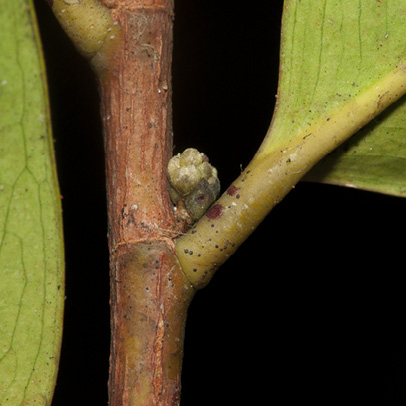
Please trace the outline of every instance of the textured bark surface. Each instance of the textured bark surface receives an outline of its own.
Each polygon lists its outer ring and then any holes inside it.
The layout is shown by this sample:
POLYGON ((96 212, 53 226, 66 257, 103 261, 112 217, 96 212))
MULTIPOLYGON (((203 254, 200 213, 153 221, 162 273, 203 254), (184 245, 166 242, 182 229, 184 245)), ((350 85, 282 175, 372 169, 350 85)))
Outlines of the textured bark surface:
POLYGON ((175 215, 169 198, 166 173, 168 161, 172 154, 171 105, 170 91, 171 79, 170 75, 172 44, 172 1, 151 4, 149 7, 142 7, 142 2, 128 1, 132 8, 121 6, 111 10, 114 18, 120 24, 123 34, 122 43, 107 71, 101 75, 102 103, 102 117, 105 130, 105 139, 107 180, 110 250, 114 251, 120 244, 145 240, 169 238, 174 236, 175 215), (167 3, 167 8, 163 7, 163 3, 167 3), (140 2, 139 8, 134 7, 140 2))
POLYGON ((165 242, 147 242, 134 245, 121 246, 112 259, 111 303, 112 309, 112 329, 111 366, 109 386, 109 405, 178 405, 180 401, 181 375, 183 353, 184 329, 188 305, 193 295, 193 289, 182 273, 172 249, 165 242))
POLYGON ((172 152, 171 102, 170 98, 173 1, 107 1, 103 3, 111 9, 113 19, 121 26, 123 37, 121 45, 101 76, 102 117, 105 131, 105 142, 109 224, 108 229, 111 260, 111 324, 112 332, 109 395, 110 405, 178 405, 180 398, 180 377, 183 348, 183 334, 188 304, 193 295, 193 289, 181 270, 176 257, 173 239, 180 231, 168 193, 166 167, 172 152))

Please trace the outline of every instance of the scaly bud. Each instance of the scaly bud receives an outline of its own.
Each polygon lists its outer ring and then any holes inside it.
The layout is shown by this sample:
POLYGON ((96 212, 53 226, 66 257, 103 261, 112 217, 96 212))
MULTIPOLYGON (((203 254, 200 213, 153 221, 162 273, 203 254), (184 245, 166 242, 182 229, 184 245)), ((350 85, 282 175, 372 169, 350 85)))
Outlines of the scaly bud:
POLYGON ((181 208, 184 207, 193 221, 197 221, 217 198, 220 192, 220 183, 217 174, 217 170, 210 164, 206 155, 193 148, 189 148, 182 153, 171 158, 168 165, 168 175, 170 186, 169 193, 174 204, 181 208))

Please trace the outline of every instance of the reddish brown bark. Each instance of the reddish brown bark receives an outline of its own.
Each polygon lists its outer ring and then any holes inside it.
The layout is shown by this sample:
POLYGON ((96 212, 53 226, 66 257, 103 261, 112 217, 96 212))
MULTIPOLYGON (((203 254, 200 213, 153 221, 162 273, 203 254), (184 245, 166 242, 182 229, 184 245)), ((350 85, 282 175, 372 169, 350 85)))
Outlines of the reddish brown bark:
POLYGON ((166 243, 154 241, 129 245, 121 248, 112 260, 112 287, 111 291, 112 325, 111 364, 109 386, 109 405, 148 405, 175 406, 179 404, 181 384, 180 380, 182 363, 184 330, 188 305, 193 295, 193 290, 181 271, 176 258, 166 243))
POLYGON ((149 1, 104 0, 103 4, 111 8, 113 19, 119 23, 123 34, 122 43, 107 66, 107 70, 101 73, 102 117, 104 121, 109 225, 108 229, 111 258, 111 325, 112 331, 109 394, 110 405, 178 405, 180 397, 180 375, 182 359, 183 333, 188 304, 193 295, 193 290, 179 267, 172 240, 178 233, 176 218, 168 194, 166 168, 172 152, 171 91, 171 70, 173 0, 149 1))
MULTIPOLYGON (((128 6, 119 6, 112 11, 115 20, 119 22, 123 33, 123 42, 109 66, 107 73, 101 75, 102 103, 102 113, 105 131, 105 138, 109 225, 110 248, 112 252, 120 245, 147 239, 160 239, 173 236, 174 212, 168 195, 166 170, 168 161, 172 154, 171 93, 172 15, 172 0, 158 1, 127 1, 128 6), (145 2, 150 7, 141 7, 145 2)), ((120 5, 125 2, 117 1, 120 5)))

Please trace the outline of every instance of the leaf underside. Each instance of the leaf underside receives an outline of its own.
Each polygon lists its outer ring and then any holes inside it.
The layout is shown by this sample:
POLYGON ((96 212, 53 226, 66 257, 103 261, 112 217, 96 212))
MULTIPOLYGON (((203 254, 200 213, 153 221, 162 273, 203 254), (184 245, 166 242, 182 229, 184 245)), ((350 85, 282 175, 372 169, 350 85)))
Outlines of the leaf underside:
POLYGON ((44 67, 32 0, 0 0, 0 316, 0 405, 47 405, 51 403, 58 367, 62 328, 64 292, 64 268, 61 207, 54 160, 44 67))
POLYGON ((340 147, 322 160, 305 176, 304 180, 333 184, 342 186, 351 187, 402 197, 406 197, 406 99, 402 98, 340 147))
MULTIPOLYGON (((404 1, 396 0, 316 1, 285 0, 281 46, 281 73, 279 85, 278 106, 274 116, 272 133, 273 141, 277 143, 296 133, 304 131, 320 117, 327 116, 358 95, 401 64, 406 64, 406 43, 405 39, 406 5, 404 1)), ((323 159, 305 176, 305 180, 355 187, 398 196, 406 196, 406 100, 402 98, 335 151, 323 159)))

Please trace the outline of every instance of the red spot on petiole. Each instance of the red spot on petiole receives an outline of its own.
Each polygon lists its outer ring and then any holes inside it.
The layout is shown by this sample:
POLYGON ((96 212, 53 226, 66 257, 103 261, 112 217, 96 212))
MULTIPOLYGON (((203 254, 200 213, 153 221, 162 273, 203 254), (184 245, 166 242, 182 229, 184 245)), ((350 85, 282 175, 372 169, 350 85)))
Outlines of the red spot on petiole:
POLYGON ((227 194, 230 196, 234 196, 237 192, 239 189, 239 188, 233 185, 231 185, 227 190, 227 194))
POLYGON ((224 209, 224 207, 223 206, 219 204, 215 204, 206 212, 206 216, 211 219, 218 219, 222 216, 224 209))

